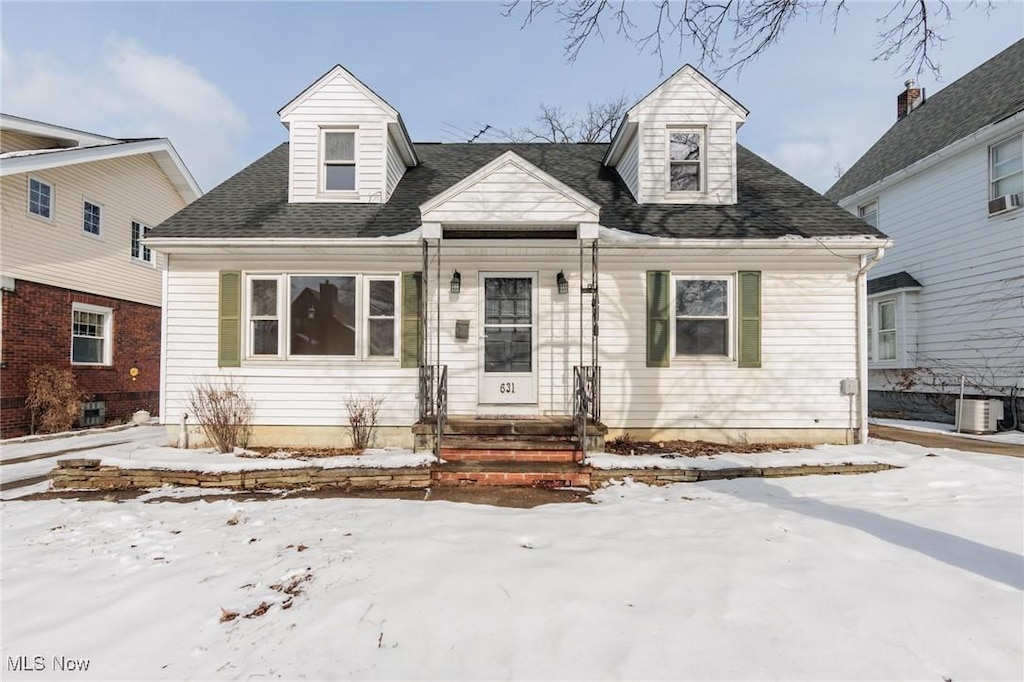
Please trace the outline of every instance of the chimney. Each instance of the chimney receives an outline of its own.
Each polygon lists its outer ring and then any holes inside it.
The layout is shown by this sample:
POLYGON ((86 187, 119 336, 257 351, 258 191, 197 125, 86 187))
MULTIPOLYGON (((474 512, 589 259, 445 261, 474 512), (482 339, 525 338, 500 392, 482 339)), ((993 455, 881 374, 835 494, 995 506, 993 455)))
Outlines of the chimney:
POLYGON ((905 90, 897 96, 897 121, 901 120, 907 116, 912 111, 924 101, 924 93, 922 89, 914 87, 914 80, 907 80, 905 83, 905 90))

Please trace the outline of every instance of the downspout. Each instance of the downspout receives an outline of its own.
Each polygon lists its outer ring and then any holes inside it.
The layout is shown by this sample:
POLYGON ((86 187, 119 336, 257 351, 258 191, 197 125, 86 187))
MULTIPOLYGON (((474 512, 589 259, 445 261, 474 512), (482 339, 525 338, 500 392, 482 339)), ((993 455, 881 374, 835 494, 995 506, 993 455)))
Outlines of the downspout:
POLYGON ((868 440, 868 404, 867 311, 866 274, 883 257, 886 247, 879 247, 873 257, 866 254, 859 256, 859 268, 856 278, 857 338, 857 373, 859 398, 858 413, 858 444, 866 444, 868 440))

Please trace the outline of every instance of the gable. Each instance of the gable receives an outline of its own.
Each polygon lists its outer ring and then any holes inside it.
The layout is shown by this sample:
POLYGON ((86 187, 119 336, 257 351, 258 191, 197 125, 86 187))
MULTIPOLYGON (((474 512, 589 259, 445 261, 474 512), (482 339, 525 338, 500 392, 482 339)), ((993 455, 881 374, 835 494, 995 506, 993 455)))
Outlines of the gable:
POLYGON ((423 223, 499 223, 562 224, 597 223, 600 210, 599 205, 513 152, 507 151, 466 178, 422 204, 420 210, 423 223))
POLYGON ((689 64, 686 64, 666 79, 647 95, 640 100, 627 112, 627 116, 634 117, 649 113, 652 108, 671 106, 674 99, 683 102, 697 112, 725 109, 743 121, 750 112, 727 93, 689 64))

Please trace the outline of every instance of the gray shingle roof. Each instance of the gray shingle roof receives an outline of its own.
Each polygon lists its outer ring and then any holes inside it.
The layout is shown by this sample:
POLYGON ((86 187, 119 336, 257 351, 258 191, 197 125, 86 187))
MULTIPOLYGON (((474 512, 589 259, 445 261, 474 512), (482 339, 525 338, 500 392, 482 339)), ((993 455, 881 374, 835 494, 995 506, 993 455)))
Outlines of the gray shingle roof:
POLYGON ((420 205, 509 150, 601 205, 601 223, 608 227, 659 237, 725 239, 770 239, 789 235, 813 237, 865 235, 882 238, 882 234, 743 147, 737 147, 739 204, 728 206, 677 205, 638 205, 615 170, 602 165, 606 144, 417 144, 421 164, 407 171, 387 204, 287 203, 288 145, 284 143, 155 228, 150 236, 162 238, 256 238, 260 237, 359 238, 392 236, 413 230, 420 225, 420 205))
POLYGON ((930 97, 908 115, 897 122, 825 193, 826 197, 838 201, 989 125, 1000 121, 1024 109, 1024 38, 930 97))
POLYGON ((922 285, 911 275, 905 271, 900 272, 868 280, 867 285, 867 292, 869 295, 905 288, 922 288, 922 285))

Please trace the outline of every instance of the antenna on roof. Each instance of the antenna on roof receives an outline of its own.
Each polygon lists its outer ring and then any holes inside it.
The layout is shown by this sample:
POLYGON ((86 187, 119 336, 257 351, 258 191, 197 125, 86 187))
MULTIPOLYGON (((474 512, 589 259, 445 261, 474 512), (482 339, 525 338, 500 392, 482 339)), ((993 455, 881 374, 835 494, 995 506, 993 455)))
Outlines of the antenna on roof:
POLYGON ((493 127, 489 124, 485 124, 483 128, 480 130, 467 141, 470 143, 476 142, 475 141, 493 127))

